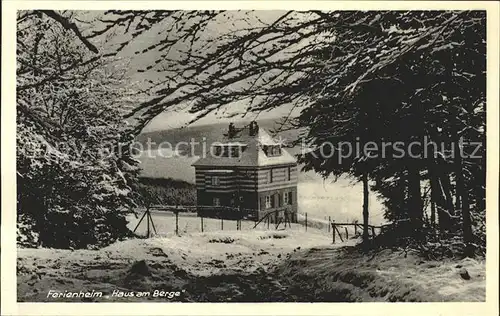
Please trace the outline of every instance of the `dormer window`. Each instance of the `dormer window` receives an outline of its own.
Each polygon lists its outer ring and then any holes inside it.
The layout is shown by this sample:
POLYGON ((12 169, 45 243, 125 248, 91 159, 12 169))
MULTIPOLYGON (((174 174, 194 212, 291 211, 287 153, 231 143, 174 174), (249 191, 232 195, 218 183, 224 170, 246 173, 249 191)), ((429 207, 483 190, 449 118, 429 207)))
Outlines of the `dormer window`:
POLYGON ((223 147, 221 146, 214 146, 214 155, 217 157, 221 157, 222 155, 223 147))
POLYGON ((266 155, 266 156, 271 157, 281 156, 281 149, 280 145, 264 145, 262 148, 266 155))
POLYGON ((215 157, 219 157, 238 158, 240 157, 242 152, 246 149, 247 145, 238 144, 234 144, 236 145, 216 145, 212 146, 214 147, 213 152, 215 157))
POLYGON ((272 148, 273 154, 272 152, 273 156, 280 156, 281 154, 281 148, 278 144, 277 146, 273 146, 273 150, 272 148))
POLYGON ((229 146, 229 149, 230 157, 238 158, 240 156, 241 152, 241 148, 238 146, 229 146))

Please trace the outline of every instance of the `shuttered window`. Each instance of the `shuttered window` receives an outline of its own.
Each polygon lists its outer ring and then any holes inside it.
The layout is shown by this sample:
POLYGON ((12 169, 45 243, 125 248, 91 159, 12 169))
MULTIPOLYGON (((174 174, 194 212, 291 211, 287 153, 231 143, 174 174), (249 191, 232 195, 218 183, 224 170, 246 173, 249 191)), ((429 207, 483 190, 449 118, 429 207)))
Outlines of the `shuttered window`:
POLYGON ((272 169, 271 169, 267 171, 266 174, 267 179, 266 180, 267 182, 265 183, 272 183, 272 169))
POLYGON ((219 186, 220 184, 220 180, 218 176, 212 176, 211 179, 211 185, 214 186, 219 186))
POLYGON ((269 195, 265 197, 265 208, 271 208, 271 195, 270 197, 269 195))

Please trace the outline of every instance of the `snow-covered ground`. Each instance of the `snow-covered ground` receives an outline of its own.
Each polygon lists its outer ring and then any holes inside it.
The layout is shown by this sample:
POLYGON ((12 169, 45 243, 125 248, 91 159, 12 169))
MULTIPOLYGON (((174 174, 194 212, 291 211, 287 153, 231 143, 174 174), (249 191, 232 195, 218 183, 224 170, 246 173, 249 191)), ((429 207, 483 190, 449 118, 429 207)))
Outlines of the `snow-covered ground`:
POLYGON ((135 239, 109 246, 104 250, 132 255, 140 251, 140 247, 159 249, 163 253, 168 254, 168 258, 189 272, 198 275, 209 275, 215 273, 222 273, 238 271, 251 272, 261 269, 267 270, 271 263, 276 263, 285 254, 292 252, 298 248, 309 248, 315 246, 330 246, 331 241, 323 235, 315 232, 304 233, 296 230, 263 230, 221 231, 215 231, 203 233, 196 233, 180 236, 161 237, 144 240, 140 246, 135 239), (219 262, 219 265, 214 265, 213 262, 219 262))
POLYGON ((237 230, 228 230, 185 233, 178 237, 171 233, 147 239, 131 239, 119 242, 97 251, 90 250, 18 249, 18 301, 141 301, 148 300, 171 301, 333 301, 480 301, 485 299, 485 262, 468 259, 457 261, 424 261, 413 255, 390 251, 384 251, 368 256, 352 251, 355 240, 350 240, 346 243, 333 245, 327 233, 311 228, 306 232, 298 226, 284 231, 264 228, 237 230), (132 292, 155 290, 178 291, 182 295, 173 298, 157 297, 116 297, 113 291, 132 292), (49 290, 63 291, 100 291, 104 296, 97 298, 52 298, 47 296, 49 290), (461 269, 467 269, 471 279, 465 280, 460 275, 461 269))
MULTIPOLYGON (((18 249, 18 297, 20 301, 55 301, 47 295, 49 290, 68 291, 74 290, 103 291, 104 297, 95 300, 121 301, 126 300, 140 300, 136 298, 117 298, 112 296, 113 291, 117 289, 138 291, 169 290, 183 290, 187 293, 180 299, 190 301, 213 301, 230 299, 236 297, 241 300, 255 300, 260 301, 272 297, 265 291, 277 288, 269 274, 270 269, 285 259, 285 255, 301 248, 308 248, 314 246, 328 246, 331 241, 322 234, 311 231, 306 233, 296 230, 233 230, 186 234, 182 236, 157 237, 146 239, 132 239, 118 242, 98 251, 86 250, 18 249), (149 272, 144 275, 131 274, 133 264, 142 260, 147 264, 149 272), (234 291, 240 286, 250 293, 250 283, 254 288, 255 296, 242 295, 240 290, 234 291), (227 284, 212 281, 220 277, 232 277, 237 278, 227 284)), ((58 301, 75 300, 59 298, 58 301)))
POLYGON ((298 298, 302 301, 411 301, 437 302, 442 301, 467 302, 476 302, 485 301, 485 282, 486 276, 484 260, 466 259, 459 260, 427 261, 410 252, 406 253, 400 251, 386 250, 366 255, 356 251, 351 247, 333 248, 323 248, 317 247, 294 254, 283 264, 277 267, 276 273, 283 280, 294 280, 286 284, 289 292, 310 294, 298 298), (460 274, 466 271, 470 279, 464 279, 460 274))

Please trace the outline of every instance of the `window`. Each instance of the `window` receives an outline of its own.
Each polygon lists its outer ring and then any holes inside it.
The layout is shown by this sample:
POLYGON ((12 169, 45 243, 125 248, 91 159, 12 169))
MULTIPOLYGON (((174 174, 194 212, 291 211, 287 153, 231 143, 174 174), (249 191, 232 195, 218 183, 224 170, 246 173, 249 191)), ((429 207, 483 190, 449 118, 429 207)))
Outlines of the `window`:
POLYGON ((266 155, 267 156, 269 156, 268 149, 269 146, 265 145, 262 145, 262 149, 266 155))
POLYGON ((280 146, 273 146, 272 155, 275 156, 280 156, 281 154, 281 150, 280 146))
POLYGON ((214 156, 219 157, 221 157, 223 152, 223 147, 221 146, 214 146, 214 156))
POLYGON ((238 157, 239 155, 237 153, 238 147, 234 146, 228 146, 228 156, 231 157, 238 157))
POLYGON ((213 205, 216 206, 220 206, 220 198, 216 197, 214 197, 213 200, 213 205))
POLYGON ((265 183, 272 183, 272 169, 271 169, 267 171, 266 174, 266 179, 267 177, 266 181, 268 181, 265 183))
POLYGON ((268 157, 280 156, 281 154, 281 147, 278 145, 263 145, 262 149, 268 157))
POLYGON ((265 196, 265 208, 271 208, 271 196, 265 196))
POLYGON ((249 180, 253 178, 251 172, 247 170, 243 170, 239 172, 239 174, 242 180, 249 180))
POLYGON ((235 144, 237 145, 213 145, 212 153, 214 157, 219 158, 223 157, 232 158, 238 158, 242 155, 240 154, 245 150, 247 146, 245 145, 235 144))
POLYGON ((290 173, 291 173, 290 167, 288 167, 284 169, 285 179, 285 181, 290 181, 291 177, 290 173))
POLYGON ((283 195, 283 205, 288 205, 289 203, 289 197, 288 192, 284 192, 286 193, 283 195))
POLYGON ((223 152, 222 156, 225 157, 229 157, 230 153, 231 146, 226 145, 224 146, 223 147, 223 152))
POLYGON ((220 180, 218 176, 212 176, 211 179, 211 185, 214 186, 219 186, 220 184, 220 180))
POLYGON ((287 193, 288 197, 288 204, 291 205, 293 204, 292 193, 293 192, 289 192, 287 193))
POLYGON ((237 158, 239 158, 241 155, 242 148, 239 146, 230 146, 230 157, 237 158))

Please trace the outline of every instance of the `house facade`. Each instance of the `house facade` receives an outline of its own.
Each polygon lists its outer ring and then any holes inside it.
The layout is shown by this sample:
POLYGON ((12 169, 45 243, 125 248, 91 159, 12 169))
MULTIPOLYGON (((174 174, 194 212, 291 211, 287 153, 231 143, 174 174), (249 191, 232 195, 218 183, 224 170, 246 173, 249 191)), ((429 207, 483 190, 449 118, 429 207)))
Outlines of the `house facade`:
POLYGON ((271 221, 275 221, 286 215, 290 221, 297 222, 297 185, 298 169, 296 159, 292 156, 264 130, 254 122, 248 126, 238 130, 231 124, 227 132, 222 134, 219 142, 214 143, 204 156, 194 163, 196 178, 198 214, 207 217, 215 216, 229 218, 235 218, 242 217, 257 220, 272 212, 271 221))

